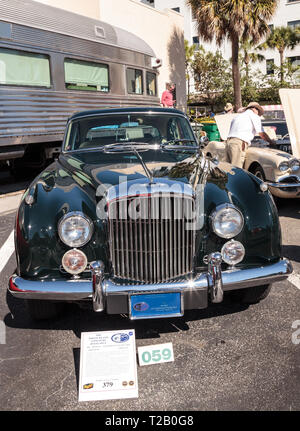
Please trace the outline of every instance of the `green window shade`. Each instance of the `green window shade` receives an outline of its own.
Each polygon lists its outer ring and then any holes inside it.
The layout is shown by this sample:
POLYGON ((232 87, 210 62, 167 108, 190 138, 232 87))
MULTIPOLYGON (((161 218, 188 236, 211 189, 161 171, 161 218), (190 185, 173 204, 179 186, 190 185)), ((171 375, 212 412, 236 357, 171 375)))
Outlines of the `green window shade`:
POLYGON ((108 76, 108 66, 100 64, 75 60, 67 59, 64 64, 65 74, 65 81, 68 89, 74 89, 91 90, 98 91, 109 91, 108 76))
POLYGON ((31 53, 22 52, 22 51, 0 48, 0 84, 30 86, 35 86, 50 87, 50 69, 48 57, 44 55, 31 53))

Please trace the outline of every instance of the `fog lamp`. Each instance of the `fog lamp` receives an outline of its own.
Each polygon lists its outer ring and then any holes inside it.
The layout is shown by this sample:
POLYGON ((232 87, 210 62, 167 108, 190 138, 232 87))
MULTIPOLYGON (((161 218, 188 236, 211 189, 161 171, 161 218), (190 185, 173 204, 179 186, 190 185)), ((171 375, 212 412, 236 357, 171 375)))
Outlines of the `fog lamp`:
POLYGON ((230 265, 235 265, 243 260, 243 259, 245 255, 245 251, 244 247, 240 242, 233 240, 230 241, 225 243, 222 248, 221 251, 223 261, 230 265))
POLYGON ((87 265, 87 258, 85 254, 80 250, 76 249, 72 249, 72 250, 67 251, 64 255, 62 259, 62 265, 66 272, 70 273, 71 274, 78 274, 84 271, 87 265))

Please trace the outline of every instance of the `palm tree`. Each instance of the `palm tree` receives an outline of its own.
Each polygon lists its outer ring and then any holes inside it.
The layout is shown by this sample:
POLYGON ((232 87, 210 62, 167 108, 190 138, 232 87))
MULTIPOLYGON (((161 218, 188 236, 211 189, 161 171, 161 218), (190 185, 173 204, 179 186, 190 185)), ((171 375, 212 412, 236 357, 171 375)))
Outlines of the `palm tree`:
POLYGON ((185 54, 185 59, 186 57, 185 64, 186 76, 188 88, 188 99, 189 101, 190 91, 190 78, 191 66, 193 59, 194 54, 196 47, 196 45, 195 44, 191 45, 188 44, 190 43, 186 40, 184 40, 185 54))
POLYGON ((260 45, 259 48, 264 50, 269 49, 274 49, 278 50, 280 57, 280 83, 282 84, 284 80, 284 53, 286 49, 294 49, 296 45, 300 43, 300 35, 297 29, 293 30, 291 27, 287 27, 281 26, 283 27, 277 27, 273 28, 273 29, 268 37, 265 42, 260 45))
POLYGON ((232 73, 234 93, 234 104, 237 111, 242 105, 239 64, 239 43, 250 39, 255 45, 265 35, 270 31, 267 23, 274 14, 279 1, 277 0, 186 0, 191 7, 197 21, 198 33, 206 42, 210 42, 215 39, 219 47, 226 38, 230 40, 232 48, 232 73))
POLYGON ((250 63, 252 63, 261 62, 265 60, 264 56, 252 50, 255 48, 253 43, 252 43, 248 40, 246 40, 240 44, 240 49, 242 54, 241 59, 242 57, 242 61, 245 65, 246 81, 246 85, 248 85, 249 81, 249 67, 250 63))

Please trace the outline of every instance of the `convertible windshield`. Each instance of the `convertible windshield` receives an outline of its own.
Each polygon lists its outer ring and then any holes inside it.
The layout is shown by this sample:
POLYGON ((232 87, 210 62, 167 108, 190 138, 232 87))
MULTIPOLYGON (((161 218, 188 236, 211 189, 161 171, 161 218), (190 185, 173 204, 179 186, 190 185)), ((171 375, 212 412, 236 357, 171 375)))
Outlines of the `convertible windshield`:
POLYGON ((74 120, 69 126, 64 147, 65 151, 71 151, 103 147, 116 143, 121 143, 132 142, 142 144, 185 145, 194 146, 198 145, 194 137, 189 123, 186 118, 178 115, 168 115, 142 114, 119 114, 99 115, 96 117, 86 117, 74 120))

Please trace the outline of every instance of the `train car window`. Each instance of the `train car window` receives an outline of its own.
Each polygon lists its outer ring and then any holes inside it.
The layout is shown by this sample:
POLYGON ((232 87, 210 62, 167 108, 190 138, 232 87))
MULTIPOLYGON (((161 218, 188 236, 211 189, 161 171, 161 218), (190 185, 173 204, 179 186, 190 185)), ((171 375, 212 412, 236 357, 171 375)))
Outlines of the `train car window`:
POLYGON ((51 86, 49 57, 45 55, 4 48, 0 48, 0 84, 5 85, 32 86, 45 87, 49 87, 51 86))
POLYGON ((66 88, 72 90, 98 91, 105 92, 109 92, 109 87, 108 66, 104 64, 83 61, 79 60, 71 59, 65 59, 64 65, 65 73, 65 80, 66 88))
POLYGON ((156 76, 155 74, 150 72, 146 72, 146 81, 147 91, 147 95, 154 96, 158 95, 157 94, 156 83, 156 76))
POLYGON ((142 71, 137 69, 127 68, 126 72, 127 88, 127 92, 131 94, 143 94, 143 78, 142 71))

